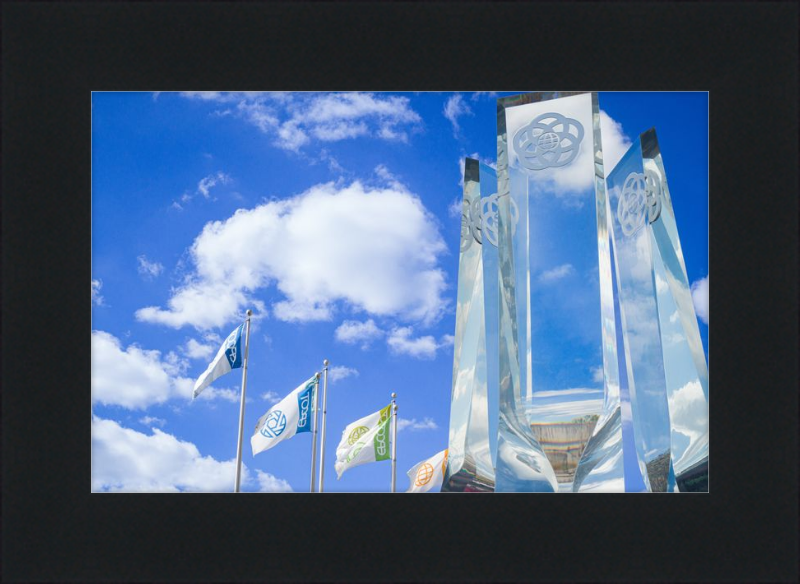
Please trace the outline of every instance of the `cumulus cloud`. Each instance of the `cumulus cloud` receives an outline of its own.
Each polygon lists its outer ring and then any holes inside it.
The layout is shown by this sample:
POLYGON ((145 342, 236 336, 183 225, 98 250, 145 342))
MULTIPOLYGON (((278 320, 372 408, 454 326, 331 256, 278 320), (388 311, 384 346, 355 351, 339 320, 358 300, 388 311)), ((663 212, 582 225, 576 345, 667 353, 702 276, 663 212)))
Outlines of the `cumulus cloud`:
POLYGON ((367 311, 370 315, 393 316, 430 323, 439 318, 448 303, 442 296, 445 286, 445 273, 437 264, 438 257, 447 251, 436 221, 417 197, 404 188, 369 188, 356 181, 349 185, 320 184, 293 198, 265 203, 253 209, 240 209, 228 220, 208 223, 194 242, 189 253, 195 270, 187 276, 185 283, 173 292, 166 309, 154 306, 139 309, 135 316, 141 321, 163 324, 175 328, 190 325, 200 330, 219 327, 238 318, 247 305, 263 311, 263 304, 254 297, 256 292, 274 283, 285 298, 273 306, 274 316, 285 321, 329 320, 338 306, 367 311))
MULTIPOLYGON (((215 346, 211 344, 203 344, 192 338, 190 338, 184 347, 184 351, 187 356, 193 359, 205 360, 210 359, 215 352, 215 346)), ((217 346, 216 350, 218 350, 217 346)))
POLYGON ((155 417, 146 416, 139 419, 139 423, 147 426, 158 425, 163 427, 166 423, 166 420, 161 418, 155 417))
POLYGON ((709 277, 707 276, 696 281, 691 284, 691 290, 692 298, 696 314, 699 319, 707 325, 709 322, 709 277))
POLYGON ((331 381, 333 383, 351 376, 357 377, 360 373, 356 369, 344 366, 336 366, 329 368, 328 374, 331 381))
POLYGON ((423 430, 436 429, 439 427, 432 418, 426 416, 423 420, 419 421, 415 418, 411 419, 398 418, 397 423, 397 428, 398 432, 407 429, 414 431, 423 430))
POLYGON ((152 279, 158 276, 164 270, 164 266, 158 262, 150 262, 144 254, 137 257, 138 266, 137 269, 139 274, 145 279, 152 279))
MULTIPOLYGON (((92 372, 91 391, 93 403, 118 406, 130 409, 144 409, 152 405, 163 403, 172 398, 191 399, 194 380, 183 376, 189 364, 172 351, 164 356, 158 350, 147 350, 133 344, 123 349, 120 340, 107 332, 94 330, 92 334, 91 349, 92 372)), ((216 399, 238 401, 238 393, 232 390, 208 388, 200 394, 199 399, 209 400, 216 399)))
POLYGON ((97 279, 93 279, 91 282, 91 300, 93 305, 98 306, 104 306, 104 297, 99 293, 103 285, 101 280, 97 279))
POLYGON ((461 94, 455 94, 449 98, 445 104, 443 111, 444 116, 448 119, 453 127, 454 136, 458 134, 460 129, 458 122, 458 118, 465 115, 474 115, 468 104, 464 101, 461 94))
POLYGON ((574 268, 571 264, 567 263, 546 271, 540 274, 539 279, 540 282, 547 283, 553 282, 561 279, 575 272, 574 268))
POLYGON ((600 126, 603 150, 603 163, 606 176, 610 173, 622 157, 631 146, 631 140, 625 133, 621 124, 613 119, 604 111, 600 109, 600 126))
POLYGON ((413 338, 413 327, 396 327, 388 334, 387 343, 391 352, 398 355, 406 355, 420 359, 433 359, 438 349, 452 345, 454 338, 450 335, 446 335, 442 337, 441 342, 437 342, 433 336, 429 335, 413 338))
POLYGON ((335 331, 335 338, 339 341, 349 344, 361 343, 362 350, 368 348, 371 341, 384 336, 384 331, 377 327, 374 320, 370 319, 364 322, 349 320, 344 321, 335 331))
MULTIPOLYGON (((150 435, 126 428, 114 421, 92 416, 92 492, 231 492, 233 488, 236 460, 219 461, 210 456, 202 456, 195 445, 155 428, 150 435)), ((288 482, 258 470, 254 480, 244 463, 242 469, 242 484, 263 491, 292 491, 288 482)))
POLYGON ((182 92, 183 97, 233 106, 215 113, 222 116, 232 115, 244 120, 272 137, 274 146, 296 152, 313 141, 330 142, 363 137, 369 137, 392 141, 407 141, 409 133, 421 128, 422 119, 410 106, 409 98, 399 96, 384 96, 371 93, 337 93, 325 94, 303 93, 247 92, 182 92))
POLYGON ((256 481, 259 487, 258 492, 292 492, 293 490, 287 481, 278 478, 270 474, 256 469, 256 481))

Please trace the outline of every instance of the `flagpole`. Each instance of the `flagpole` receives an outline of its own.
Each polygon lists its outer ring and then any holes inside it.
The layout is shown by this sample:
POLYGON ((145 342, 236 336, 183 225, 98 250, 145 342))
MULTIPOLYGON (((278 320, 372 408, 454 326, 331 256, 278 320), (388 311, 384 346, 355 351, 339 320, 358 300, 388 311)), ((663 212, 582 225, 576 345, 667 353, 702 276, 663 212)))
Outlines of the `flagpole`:
POLYGON ((391 395, 392 399, 392 414, 393 418, 392 423, 392 440, 391 463, 392 472, 391 485, 391 491, 392 493, 396 492, 396 448, 397 426, 397 411, 398 407, 395 400, 397 394, 393 392, 391 395))
POLYGON ((312 437, 312 446, 311 471, 310 492, 315 492, 315 482, 316 460, 317 432, 318 402, 318 397, 319 381, 320 373, 315 373, 314 406, 313 422, 312 437))
POLYGON ((243 369, 240 408, 238 437, 237 446, 237 461, 235 481, 234 492, 240 492, 241 465, 242 457, 243 429, 244 420, 247 373, 249 350, 250 319, 253 311, 249 309, 245 312, 247 316, 246 321, 245 348, 243 362, 243 369))
POLYGON ((325 445, 326 433, 327 390, 328 368, 329 362, 326 358, 323 362, 324 367, 323 394, 322 419, 320 450, 319 477, 319 485, 318 492, 323 493, 324 471, 325 445))

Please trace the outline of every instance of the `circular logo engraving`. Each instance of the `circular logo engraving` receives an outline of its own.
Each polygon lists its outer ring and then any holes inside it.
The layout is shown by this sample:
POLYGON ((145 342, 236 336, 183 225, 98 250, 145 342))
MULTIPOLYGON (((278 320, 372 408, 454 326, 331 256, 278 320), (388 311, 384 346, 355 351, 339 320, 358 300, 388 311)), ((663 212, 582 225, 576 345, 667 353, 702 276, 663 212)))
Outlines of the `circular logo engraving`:
POLYGON ((649 170, 644 173, 631 172, 624 182, 617 208, 617 217, 619 221, 624 235, 630 236, 644 226, 646 216, 650 224, 659 217, 661 210, 661 196, 662 190, 660 176, 649 170))
POLYGON ((654 171, 647 169, 645 173, 646 192, 648 216, 649 222, 652 223, 660 216, 661 208, 661 202, 662 188, 660 176, 654 171))
POLYGON ((472 236, 473 230, 472 226, 471 203, 466 197, 462 204, 461 234, 460 249, 461 252, 467 251, 471 247, 473 238, 472 236))
POLYGON ((624 235, 629 236, 639 230, 644 224, 644 220, 646 213, 646 184, 644 174, 634 172, 629 174, 624 183, 617 207, 617 218, 621 226, 624 235))
POLYGON ((434 471, 432 465, 426 462, 418 469, 415 480, 415 485, 419 487, 423 486, 429 483, 433 477, 434 471))
POLYGON ((348 444, 352 445, 363 435, 365 434, 370 430, 365 426, 358 426, 352 430, 348 437, 348 444))
MULTIPOLYGON (((499 211, 498 198, 498 194, 496 193, 488 197, 481 200, 481 213, 483 229, 486 238, 490 243, 496 247, 498 246, 498 217, 499 211)), ((513 199, 509 197, 512 234, 515 233, 519 217, 518 209, 513 199)))
POLYGON ((567 165, 573 161, 579 152, 579 146, 584 136, 583 126, 576 120, 554 112, 548 112, 537 117, 527 125, 518 130, 513 139, 513 146, 521 166, 530 170, 541 170, 552 167, 561 167, 567 165))
POLYGON ((268 416, 260 432, 264 436, 268 438, 274 438, 280 436, 286 428, 286 416, 279 410, 273 410, 268 416))

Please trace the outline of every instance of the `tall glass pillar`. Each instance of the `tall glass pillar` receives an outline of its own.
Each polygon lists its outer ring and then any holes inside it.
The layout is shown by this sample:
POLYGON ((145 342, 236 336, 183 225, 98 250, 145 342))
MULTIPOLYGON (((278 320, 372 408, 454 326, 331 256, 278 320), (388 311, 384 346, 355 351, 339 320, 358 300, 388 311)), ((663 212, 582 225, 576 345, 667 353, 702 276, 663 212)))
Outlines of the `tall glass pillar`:
POLYGON ((646 486, 652 491, 708 491, 708 370, 701 341, 664 168, 655 132, 652 128, 640 136, 610 174, 607 180, 620 300, 620 307, 637 455, 646 486))
POLYGON ((571 490, 582 446, 599 424, 615 435, 614 418, 620 400, 608 235, 605 226, 606 205, 598 97, 596 93, 550 92, 518 95, 498 100, 498 179, 500 235, 499 256, 501 282, 500 367, 500 415, 496 487, 497 491, 571 490), (550 445, 536 439, 534 432, 541 437, 552 436, 550 445), (547 465, 535 464, 545 452, 547 465), (503 454, 504 445, 509 445, 511 452, 503 454))
MULTIPOLYGON (((496 176, 491 169, 468 157, 465 162, 464 188, 457 299, 450 423, 447 466, 442 487, 443 492, 462 491, 493 491, 495 479, 493 453, 496 431, 496 421, 490 421, 490 410, 496 411, 497 396, 496 383, 487 381, 487 342, 486 317, 496 319, 496 310, 486 309, 485 272, 484 257, 488 239, 493 237, 483 225, 482 213, 483 203, 496 193, 496 176), (489 385, 493 395, 489 398, 489 385)), ((496 261, 489 252, 489 269, 496 273, 496 261)), ((492 363, 490 367, 496 370, 496 347, 490 351, 492 363)), ((490 283, 488 287, 489 296, 497 296, 490 283)))

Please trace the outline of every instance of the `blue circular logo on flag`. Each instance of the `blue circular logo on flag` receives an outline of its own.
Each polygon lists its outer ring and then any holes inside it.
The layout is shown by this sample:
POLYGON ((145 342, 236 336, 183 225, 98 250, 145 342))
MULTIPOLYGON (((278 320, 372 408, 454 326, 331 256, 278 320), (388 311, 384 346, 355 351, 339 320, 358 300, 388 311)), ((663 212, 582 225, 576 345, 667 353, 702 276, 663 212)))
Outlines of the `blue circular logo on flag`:
POLYGON ((264 436, 268 438, 274 438, 281 435, 285 429, 286 425, 286 416, 279 410, 273 410, 268 416, 260 432, 264 436))

